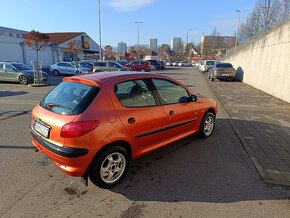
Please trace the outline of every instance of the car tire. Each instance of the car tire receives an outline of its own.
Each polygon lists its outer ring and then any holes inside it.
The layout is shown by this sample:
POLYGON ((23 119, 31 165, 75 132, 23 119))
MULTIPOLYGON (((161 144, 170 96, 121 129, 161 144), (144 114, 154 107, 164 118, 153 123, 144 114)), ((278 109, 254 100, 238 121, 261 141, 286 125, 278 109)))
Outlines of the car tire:
POLYGON ((126 173, 130 162, 128 151, 124 147, 120 146, 113 146, 106 149, 95 157, 92 162, 89 169, 89 177, 92 182, 97 186, 105 189, 110 188, 120 182, 126 173), (118 167, 120 171, 115 172, 118 167))
POLYGON ((215 125, 215 115, 211 112, 207 112, 204 116, 201 122, 199 130, 199 133, 198 133, 201 138, 206 138, 210 137, 214 129, 215 125))
POLYGON ((57 76, 59 75, 59 71, 55 69, 54 71, 53 69, 53 73, 56 77, 57 76))
POLYGON ((141 72, 145 72, 145 69, 141 68, 143 69, 140 69, 141 72))
POLYGON ((28 83, 28 79, 24 76, 23 75, 19 77, 19 83, 22 85, 27 85, 28 83))

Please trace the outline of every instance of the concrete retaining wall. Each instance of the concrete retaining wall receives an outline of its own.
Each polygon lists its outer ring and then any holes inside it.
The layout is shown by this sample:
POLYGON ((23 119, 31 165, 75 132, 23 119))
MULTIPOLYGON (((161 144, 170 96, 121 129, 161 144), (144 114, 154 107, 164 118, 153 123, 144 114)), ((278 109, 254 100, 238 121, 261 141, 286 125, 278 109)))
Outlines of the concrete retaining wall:
POLYGON ((237 70, 237 75, 238 79, 243 81, 243 82, 274 96, 290 103, 290 20, 288 22, 278 26, 251 42, 238 49, 237 52, 227 58, 223 61, 232 63, 237 70))

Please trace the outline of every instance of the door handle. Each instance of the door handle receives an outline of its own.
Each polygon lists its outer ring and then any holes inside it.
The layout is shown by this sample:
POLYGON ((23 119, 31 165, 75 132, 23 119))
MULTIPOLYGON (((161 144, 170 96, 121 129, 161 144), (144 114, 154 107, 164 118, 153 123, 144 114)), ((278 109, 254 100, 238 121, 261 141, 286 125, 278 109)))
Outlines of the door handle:
POLYGON ((136 121, 136 119, 132 117, 128 119, 128 123, 130 124, 134 124, 136 121))
POLYGON ((173 116, 174 115, 174 111, 171 110, 169 113, 170 116, 173 116))

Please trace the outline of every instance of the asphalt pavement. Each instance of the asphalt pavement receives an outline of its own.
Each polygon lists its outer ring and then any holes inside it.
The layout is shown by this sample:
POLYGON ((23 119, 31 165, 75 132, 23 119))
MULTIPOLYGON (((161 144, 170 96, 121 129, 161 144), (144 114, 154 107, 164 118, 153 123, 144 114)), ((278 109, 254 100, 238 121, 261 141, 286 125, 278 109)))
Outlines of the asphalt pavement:
MULTIPOLYGON (((30 123, 31 109, 53 86, 43 87, 29 87, 16 84, 0 83, 0 213, 0 217, 160 217, 290 217, 290 192, 288 188, 280 185, 271 185, 264 183, 230 122, 226 111, 218 100, 219 110, 215 131, 210 138, 203 140, 195 136, 189 137, 133 161, 125 178, 120 184, 110 190, 99 189, 91 183, 86 188, 81 182, 79 178, 70 177, 60 172, 56 166, 41 153, 35 153, 31 143, 28 127, 30 123)), ((207 82, 196 68, 170 68, 157 72, 175 78, 201 94, 214 98, 215 96, 207 82)), ((52 76, 53 84, 57 84, 60 78, 52 76)))

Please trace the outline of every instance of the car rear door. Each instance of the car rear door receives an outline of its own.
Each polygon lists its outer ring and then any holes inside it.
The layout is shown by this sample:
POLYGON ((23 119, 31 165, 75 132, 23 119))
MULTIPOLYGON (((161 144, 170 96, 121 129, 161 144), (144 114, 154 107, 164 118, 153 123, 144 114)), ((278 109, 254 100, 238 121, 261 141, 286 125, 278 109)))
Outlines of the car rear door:
POLYGON ((148 80, 142 79, 134 79, 125 81, 118 82, 112 90, 114 90, 111 95, 117 112, 125 128, 132 139, 136 144, 136 145, 141 147, 152 146, 159 143, 164 140, 168 137, 165 130, 167 117, 164 110, 162 106, 157 104, 156 98, 154 96, 152 91, 148 85, 148 80))
POLYGON ((17 72, 17 69, 10 64, 8 63, 4 64, 4 66, 5 76, 6 80, 13 81, 18 81, 18 78, 19 72, 17 72))
POLYGON ((167 120, 167 131, 168 137, 172 137, 197 130, 198 126, 199 112, 199 103, 190 101, 191 97, 187 89, 180 85, 172 81, 165 79, 156 79, 158 78, 152 80, 154 85, 160 96, 166 114, 167 120))
POLYGON ((0 78, 1 80, 5 80, 5 72, 3 68, 4 66, 5 65, 0 63, 0 78))

